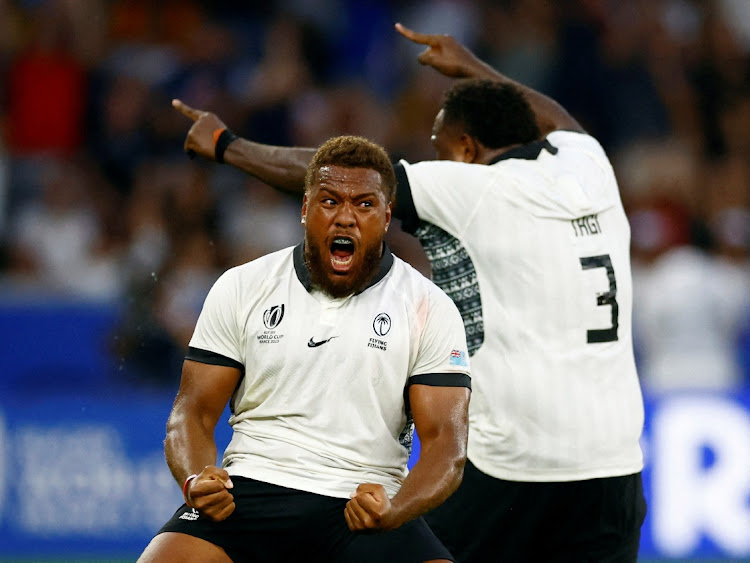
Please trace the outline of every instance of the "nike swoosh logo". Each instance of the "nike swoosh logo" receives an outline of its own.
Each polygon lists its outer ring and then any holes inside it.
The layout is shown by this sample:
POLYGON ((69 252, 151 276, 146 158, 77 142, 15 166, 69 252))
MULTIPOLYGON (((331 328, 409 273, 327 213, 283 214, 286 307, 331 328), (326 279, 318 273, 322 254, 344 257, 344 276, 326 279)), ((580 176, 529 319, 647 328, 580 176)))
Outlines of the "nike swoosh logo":
POLYGON ((320 346, 328 342, 334 338, 338 336, 334 336, 327 339, 321 341, 317 341, 317 342, 313 340, 313 337, 311 337, 307 344, 308 346, 312 348, 320 346))

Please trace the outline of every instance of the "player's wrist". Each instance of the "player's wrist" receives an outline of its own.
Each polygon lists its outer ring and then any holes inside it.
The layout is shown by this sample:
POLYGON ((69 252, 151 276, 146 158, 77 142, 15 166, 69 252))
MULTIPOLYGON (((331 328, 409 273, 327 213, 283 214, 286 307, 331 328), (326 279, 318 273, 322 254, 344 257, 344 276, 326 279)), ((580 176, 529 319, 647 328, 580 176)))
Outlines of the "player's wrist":
POLYGON ((238 139, 240 137, 225 127, 217 129, 213 132, 214 150, 214 160, 219 163, 224 163, 224 155, 226 150, 232 142, 238 139))
POLYGON ((192 497, 190 493, 190 485, 195 478, 197 478, 198 474, 193 474, 188 476, 185 480, 182 488, 183 496, 185 500, 186 505, 190 508, 194 508, 192 504, 192 497))

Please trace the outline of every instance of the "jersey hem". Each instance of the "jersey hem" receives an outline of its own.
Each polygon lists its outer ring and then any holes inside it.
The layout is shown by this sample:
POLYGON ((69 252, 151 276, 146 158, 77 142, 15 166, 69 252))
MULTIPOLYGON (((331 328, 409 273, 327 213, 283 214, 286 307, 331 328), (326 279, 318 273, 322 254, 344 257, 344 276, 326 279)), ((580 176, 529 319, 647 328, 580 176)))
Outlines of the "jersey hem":
MULTIPOLYGON (((281 475, 275 472, 267 471, 258 468, 244 469, 239 466, 230 466, 225 468, 230 476, 239 476, 287 488, 311 493, 327 497, 348 499, 360 483, 352 484, 350 488, 345 491, 343 489, 320 487, 321 481, 317 480, 313 482, 296 478, 290 475, 281 475)), ((398 492, 398 488, 395 488, 391 485, 384 483, 377 483, 382 485, 385 489, 387 494, 391 498, 398 492)))
POLYGON ((618 477, 635 474, 641 472, 644 466, 642 462, 633 464, 583 469, 569 469, 552 472, 537 472, 526 470, 522 471, 494 466, 477 461, 469 456, 470 462, 482 472, 491 477, 508 481, 525 482, 560 482, 581 481, 600 478, 618 477))

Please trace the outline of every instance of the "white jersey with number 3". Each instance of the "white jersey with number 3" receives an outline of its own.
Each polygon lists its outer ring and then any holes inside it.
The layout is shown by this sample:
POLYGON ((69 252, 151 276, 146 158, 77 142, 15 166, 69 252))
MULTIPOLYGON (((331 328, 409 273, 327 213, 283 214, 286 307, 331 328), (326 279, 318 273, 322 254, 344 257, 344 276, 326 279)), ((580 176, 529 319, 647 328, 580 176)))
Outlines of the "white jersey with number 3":
POLYGON ((643 469, 639 440, 643 424, 643 404, 634 361, 631 331, 632 290, 629 252, 630 232, 611 165, 599 143, 588 135, 558 130, 544 140, 509 151, 489 166, 443 161, 398 165, 399 195, 411 193, 412 208, 421 223, 413 226, 432 263, 434 281, 455 300, 463 314, 472 361, 474 391, 470 406, 469 459, 482 471, 497 478, 521 481, 566 481, 631 474, 643 469))

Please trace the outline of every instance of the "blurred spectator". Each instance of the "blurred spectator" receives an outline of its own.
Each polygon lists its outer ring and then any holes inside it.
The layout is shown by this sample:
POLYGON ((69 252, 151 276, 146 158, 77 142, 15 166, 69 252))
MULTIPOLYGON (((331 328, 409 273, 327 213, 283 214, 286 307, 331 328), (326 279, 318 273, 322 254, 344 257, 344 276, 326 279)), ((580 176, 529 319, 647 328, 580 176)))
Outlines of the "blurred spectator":
POLYGON ((750 279, 750 210, 738 207, 727 207, 718 212, 712 222, 711 227, 716 246, 716 251, 719 258, 724 260, 738 270, 738 274, 750 279))
POLYGON ((549 91, 554 85, 555 69, 560 55, 557 42, 558 25, 557 12, 554 2, 547 0, 519 0, 515 2, 485 4, 478 22, 480 29, 476 52, 493 67, 503 69, 504 73, 520 82, 543 92, 549 91))
POLYGON ((221 239, 226 240, 231 264, 240 264, 277 250, 297 244, 302 238, 303 232, 300 225, 301 199, 280 193, 251 178, 244 178, 248 189, 231 199, 227 198, 230 203, 222 206, 221 239))
POLYGON ((600 1, 572 3, 578 6, 561 26, 558 84, 560 103, 588 127, 607 150, 617 150, 645 138, 658 139, 665 137, 672 131, 665 102, 659 90, 659 81, 652 69, 659 69, 666 61, 651 61, 655 22, 653 9, 648 9, 649 3, 600 1))
POLYGON ((147 84, 137 79, 123 75, 119 75, 109 83, 101 101, 101 107, 94 106, 90 123, 89 144, 91 152, 97 159, 108 178, 122 194, 127 194, 133 185, 133 172, 137 167, 149 154, 147 139, 148 131, 143 127, 147 113, 149 100, 147 84))
POLYGON ((86 74, 83 66, 72 54, 72 36, 63 11, 58 9, 55 2, 42 2, 28 16, 28 22, 32 27, 31 40, 26 48, 14 60, 9 70, 7 79, 8 97, 8 145, 13 155, 32 155, 51 152, 63 155, 71 155, 80 145, 84 136, 83 119, 87 102, 86 89, 86 74))
POLYGON ((270 21, 263 38, 263 51, 261 60, 250 69, 239 92, 241 102, 246 109, 246 123, 244 127, 252 138, 271 144, 286 144, 290 142, 291 117, 292 105, 296 99, 303 99, 314 86, 314 75, 303 48, 304 38, 303 27, 299 21, 280 14, 270 21))
POLYGON ((205 231, 197 230, 186 234, 185 238, 176 247, 174 257, 158 289, 154 310, 158 321, 184 357, 193 330, 207 293, 222 271, 214 243, 205 231))
MULTIPOLYGON (((732 206, 720 210, 716 215, 711 223, 718 258, 735 279, 735 283, 744 287, 746 297, 750 294, 750 209, 746 207, 732 206)), ((731 345, 736 345, 737 351, 736 357, 742 372, 743 380, 746 384, 750 383, 750 298, 746 298, 744 311, 742 302, 737 304, 738 310, 739 325, 737 333, 731 341, 731 345)))
POLYGON ((729 107, 733 108, 741 104, 740 99, 746 99, 750 93, 750 60, 748 51, 737 41, 736 36, 731 30, 730 24, 713 2, 703 4, 702 17, 703 23, 689 68, 696 93, 696 102, 702 127, 704 153, 711 158, 721 157, 730 150, 728 139, 721 127, 724 108, 729 107))
POLYGON ((207 292, 222 271, 214 244, 206 232, 198 230, 189 234, 175 246, 173 257, 163 270, 163 277, 155 272, 144 278, 135 281, 123 320, 115 332, 113 353, 119 356, 123 378, 130 382, 139 381, 156 387, 173 385, 178 381, 187 346, 207 292))
POLYGON ((119 358, 122 379, 129 383, 139 382, 154 387, 173 387, 178 381, 190 337, 208 291, 222 271, 212 242, 205 231, 197 231, 188 235, 176 245, 173 257, 163 271, 163 277, 155 272, 134 284, 123 321, 115 332, 113 353, 119 358))
POLYGON ((691 245, 689 220, 683 209, 671 203, 637 209, 631 215, 634 258, 639 261, 634 270, 634 335, 639 350, 640 369, 644 390, 658 393, 680 389, 735 390, 743 381, 736 351, 740 333, 750 305, 750 285, 747 278, 735 268, 691 245))
POLYGON ((5 252, 5 247, 3 243, 6 236, 9 214, 10 186, 10 159, 5 147, 3 129, 2 117, 0 114, 0 272, 2 272, 5 252))
POLYGON ((217 230, 219 212, 204 169, 186 160, 150 161, 139 168, 135 187, 126 214, 126 221, 129 232, 129 245, 123 253, 127 286, 126 311, 120 325, 115 328, 115 353, 119 358, 126 376, 156 385, 172 384, 179 374, 189 338, 187 331, 192 330, 208 289, 226 266, 224 245, 217 230))
POLYGON ((9 273, 18 280, 38 286, 44 291, 56 292, 65 295, 78 295, 99 299, 113 299, 119 297, 121 290, 117 248, 106 248, 106 230, 100 214, 102 210, 96 207, 95 187, 91 185, 83 169, 66 160, 50 160, 46 164, 42 177, 42 197, 20 208, 12 222, 9 252, 9 273))
POLYGON ((129 198, 127 207, 124 211, 126 224, 129 235, 129 243, 125 254, 126 264, 126 278, 129 283, 136 283, 140 280, 148 279, 151 275, 161 271, 171 251, 171 242, 167 228, 167 217, 162 190, 157 184, 157 163, 147 162, 138 167, 132 192, 129 198))

